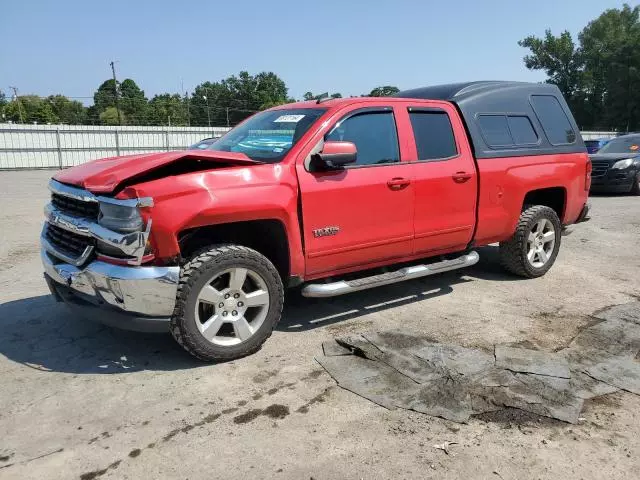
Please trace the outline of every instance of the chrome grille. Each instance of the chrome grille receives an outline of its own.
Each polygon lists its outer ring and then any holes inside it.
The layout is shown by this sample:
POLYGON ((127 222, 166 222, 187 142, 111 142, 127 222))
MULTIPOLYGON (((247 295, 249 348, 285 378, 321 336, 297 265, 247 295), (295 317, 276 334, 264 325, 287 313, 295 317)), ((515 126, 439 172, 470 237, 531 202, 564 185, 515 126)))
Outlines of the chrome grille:
POLYGON ((71 215, 92 219, 97 219, 99 212, 99 204, 96 202, 85 201, 71 197, 61 195, 56 193, 52 193, 51 202, 55 207, 62 211, 71 215))
POLYGON ((44 250, 53 257, 79 267, 91 261, 99 247, 102 252, 107 251, 111 255, 128 260, 130 265, 140 265, 147 245, 151 227, 151 219, 148 220, 144 230, 129 232, 113 231, 99 224, 100 205, 104 203, 124 206, 128 208, 153 207, 153 199, 149 197, 122 199, 97 196, 87 190, 64 184, 53 179, 48 183, 51 194, 51 203, 45 206, 44 212, 46 221, 41 236, 41 243, 44 250))
POLYGON ((85 252, 87 248, 95 246, 95 241, 93 238, 80 235, 58 227, 51 224, 46 224, 45 237, 55 249, 64 255, 72 258, 79 259, 85 252))
POLYGON ((605 160, 605 161, 600 160, 600 161, 595 160, 597 161, 592 161, 592 177, 599 177, 604 176, 607 172, 609 168, 609 162, 605 160))

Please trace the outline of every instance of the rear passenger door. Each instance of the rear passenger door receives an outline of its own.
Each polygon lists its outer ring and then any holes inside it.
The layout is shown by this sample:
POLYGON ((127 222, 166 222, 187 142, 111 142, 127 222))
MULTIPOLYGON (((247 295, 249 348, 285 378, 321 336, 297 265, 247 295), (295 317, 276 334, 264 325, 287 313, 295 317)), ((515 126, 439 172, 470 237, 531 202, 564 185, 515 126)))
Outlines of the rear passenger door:
POLYGON ((416 147, 411 159, 414 190, 414 255, 424 254, 428 255, 446 251, 464 250, 472 238, 475 225, 478 180, 475 164, 463 125, 455 109, 449 104, 439 102, 432 105, 422 105, 408 104, 402 113, 408 116, 409 134, 413 134, 413 140, 409 143, 416 147))

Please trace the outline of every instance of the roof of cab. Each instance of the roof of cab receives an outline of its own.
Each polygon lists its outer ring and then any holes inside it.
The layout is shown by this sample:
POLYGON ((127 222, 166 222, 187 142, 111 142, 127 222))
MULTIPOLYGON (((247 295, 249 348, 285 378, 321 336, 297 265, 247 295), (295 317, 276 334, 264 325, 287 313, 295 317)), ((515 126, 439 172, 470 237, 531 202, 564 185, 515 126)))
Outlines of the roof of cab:
POLYGON ((474 81, 470 82, 465 82, 430 86, 401 91, 393 97, 439 100, 449 101, 459 103, 465 100, 476 98, 488 94, 502 93, 534 89, 539 91, 556 92, 557 87, 550 84, 540 84, 525 82, 503 81, 474 81))

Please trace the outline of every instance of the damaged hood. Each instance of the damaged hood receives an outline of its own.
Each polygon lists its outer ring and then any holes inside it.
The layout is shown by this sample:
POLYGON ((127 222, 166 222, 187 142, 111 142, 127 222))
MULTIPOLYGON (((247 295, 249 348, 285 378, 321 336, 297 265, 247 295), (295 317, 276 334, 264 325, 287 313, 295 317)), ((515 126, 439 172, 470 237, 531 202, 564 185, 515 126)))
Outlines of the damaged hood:
POLYGON ((53 177, 57 181, 70 185, 78 186, 95 193, 111 193, 123 182, 135 178, 169 164, 186 160, 195 160, 211 163, 211 168, 221 167, 260 164, 241 153, 214 151, 175 151, 167 152, 113 157, 96 160, 64 170, 53 177))

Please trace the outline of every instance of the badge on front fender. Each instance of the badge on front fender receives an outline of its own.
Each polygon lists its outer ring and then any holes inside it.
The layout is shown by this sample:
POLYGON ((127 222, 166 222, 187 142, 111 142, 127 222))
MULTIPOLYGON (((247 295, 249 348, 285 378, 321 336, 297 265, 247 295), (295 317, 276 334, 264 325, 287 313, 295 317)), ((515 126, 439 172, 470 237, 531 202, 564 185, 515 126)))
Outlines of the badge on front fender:
POLYGON ((328 226, 330 227, 319 228, 321 229, 316 229, 312 231, 314 237, 317 238, 336 235, 340 230, 341 229, 337 226, 328 226))

